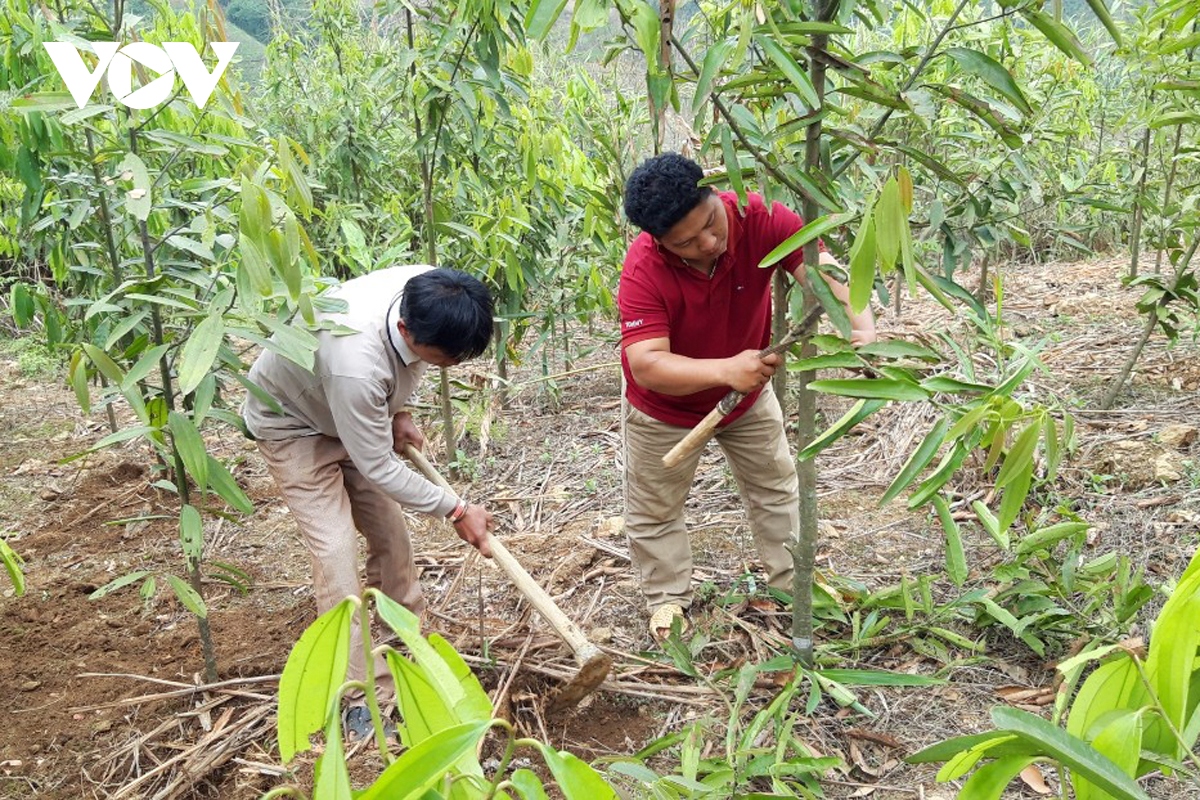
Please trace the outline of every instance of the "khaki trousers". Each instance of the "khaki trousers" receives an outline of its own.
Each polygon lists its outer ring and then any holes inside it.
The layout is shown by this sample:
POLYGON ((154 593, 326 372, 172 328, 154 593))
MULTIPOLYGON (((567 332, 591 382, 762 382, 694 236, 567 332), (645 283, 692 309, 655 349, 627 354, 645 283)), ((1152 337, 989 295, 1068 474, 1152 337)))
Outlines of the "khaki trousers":
MULTIPOLYGON (((401 506, 367 480, 354 466, 340 440, 331 437, 315 435, 279 441, 257 441, 259 448, 285 502, 294 517, 311 556, 318 614, 323 614, 350 595, 358 596, 361 592, 357 562, 357 532, 361 532, 367 542, 366 585, 380 590, 418 615, 425 607, 401 506)), ((352 624, 349 680, 365 680, 365 663, 362 652, 362 634, 357 614, 352 624)), ((383 658, 375 658, 375 671, 381 701, 390 702, 394 697, 394 685, 383 658)))
MULTIPOLYGON (((688 607, 691 601, 692 555, 683 512, 703 447, 669 470, 660 459, 690 431, 656 420, 625 402, 626 532, 649 612, 669 602, 688 607)), ((782 413, 778 401, 768 387, 743 416, 714 434, 734 474, 749 516, 751 531, 770 585, 790 592, 793 564, 789 548, 796 539, 799 526, 797 473, 784 433, 782 413)))

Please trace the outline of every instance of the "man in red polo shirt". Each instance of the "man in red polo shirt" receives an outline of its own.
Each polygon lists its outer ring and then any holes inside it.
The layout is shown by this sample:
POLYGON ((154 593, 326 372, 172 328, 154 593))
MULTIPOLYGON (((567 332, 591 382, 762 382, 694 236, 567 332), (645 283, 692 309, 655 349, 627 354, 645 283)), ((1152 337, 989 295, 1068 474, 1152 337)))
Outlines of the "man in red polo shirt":
MULTIPOLYGON (((701 455, 698 450, 672 469, 663 467, 661 458, 732 389, 748 395, 718 427, 716 435, 740 488, 769 585, 790 591, 792 558, 788 548, 798 531, 798 479, 784 431, 781 407, 767 384, 781 361, 779 355, 760 359, 756 353, 769 344, 772 308, 771 289, 774 270, 757 267, 763 257, 804 225, 799 216, 777 202, 768 208, 761 196, 750 192, 746 206, 739 210, 736 194, 699 186, 702 168, 682 155, 667 153, 642 162, 626 183, 625 209, 628 219, 644 231, 629 246, 619 285, 625 391, 626 528, 655 635, 662 636, 691 603, 692 557, 682 511, 701 455)), ((863 344, 875 340, 874 320, 869 309, 852 317, 852 343, 863 344)), ((806 283, 799 249, 777 265, 806 283)), ((827 279, 833 293, 849 307, 848 293, 844 285, 827 279)), ((837 264, 822 248, 821 263, 837 264)))

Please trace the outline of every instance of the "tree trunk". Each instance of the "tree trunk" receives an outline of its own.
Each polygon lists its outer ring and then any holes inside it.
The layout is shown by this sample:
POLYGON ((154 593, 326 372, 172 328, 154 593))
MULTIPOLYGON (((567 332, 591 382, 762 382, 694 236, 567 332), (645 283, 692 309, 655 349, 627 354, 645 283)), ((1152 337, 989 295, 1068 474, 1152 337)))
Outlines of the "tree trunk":
MULTIPOLYGON (((814 664, 812 593, 816 544, 818 533, 818 513, 816 493, 816 461, 810 458, 797 463, 799 482, 799 531, 793 555, 793 592, 792 645, 795 657, 807 668, 814 664)), ((816 433, 816 398, 808 384, 815 378, 815 371, 804 371, 799 376, 797 447, 799 452, 814 440, 816 433)), ((818 55, 827 46, 828 36, 817 33, 810 44, 808 62, 810 77, 817 94, 818 112, 824 105, 826 65, 818 55)), ((813 174, 821 168, 821 122, 819 116, 806 130, 805 167, 813 174)), ((818 0, 816 18, 820 22, 830 22, 837 5, 836 0, 818 0)), ((815 268, 819 260, 818 244, 815 240, 803 245, 804 265, 815 268)), ((810 196, 804 195, 802 216, 807 220, 816 220, 820 215, 820 208, 810 196)), ((805 336, 801 351, 803 358, 812 354, 811 336, 805 336)), ((817 302, 810 291, 806 297, 806 312, 817 302)))

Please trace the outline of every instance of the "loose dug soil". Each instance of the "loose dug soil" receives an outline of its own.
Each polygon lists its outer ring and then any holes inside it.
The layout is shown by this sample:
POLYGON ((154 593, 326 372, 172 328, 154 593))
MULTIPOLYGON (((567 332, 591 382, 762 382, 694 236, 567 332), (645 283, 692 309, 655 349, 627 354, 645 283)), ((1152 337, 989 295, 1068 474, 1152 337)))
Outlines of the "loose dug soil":
MULTIPOLYGON (((165 574, 181 570, 172 499, 150 486, 162 476, 144 448, 126 444, 62 464, 108 432, 101 412, 84 419, 59 378, 25 378, 14 361, 0 361, 0 529, 26 561, 27 595, 17 599, 6 582, 0 612, 0 798, 254 798, 285 781, 311 785, 312 753, 282 768, 273 739, 275 681, 297 636, 315 616, 306 552, 252 445, 229 433, 205 432, 257 505, 254 516, 241 520, 206 517, 207 595, 221 681, 207 684, 195 620, 168 589, 165 574), (157 592, 143 601, 134 584, 92 601, 93 591, 136 569, 157 574, 157 592), (252 587, 245 594, 220 578, 219 562, 245 572, 252 587)), ((472 664, 500 710, 528 734, 591 759, 627 754, 696 720, 708 720, 719 743, 729 714, 706 682, 690 678, 649 639, 621 528, 619 385, 615 343, 601 339, 592 355, 552 382, 521 370, 508 408, 500 412, 476 400, 467 416, 463 492, 492 506, 511 550, 618 664, 610 682, 575 711, 550 713, 546 701, 574 665, 570 655, 502 577, 441 525, 419 515, 409 517, 430 609, 425 626, 444 635, 472 664)), ((1008 334, 1027 344, 1043 342, 1048 373, 1034 373, 1027 392, 1075 408, 1080 445, 1060 484, 1061 499, 1098 525, 1088 558, 1110 551, 1128 554, 1156 586, 1178 575, 1196 548, 1200 500, 1194 410, 1200 363, 1195 347, 1153 339, 1118 410, 1103 414, 1092 407, 1137 333, 1136 291, 1119 287, 1122 258, 1089 263, 1010 266, 1005 272, 1008 334)), ((1053 666, 1001 631, 960 631, 989 645, 986 659, 950 649, 942 658, 898 641, 852 652, 841 647, 835 628, 820 643, 844 665, 944 676, 948 683, 928 689, 860 689, 858 698, 875 716, 861 716, 825 700, 794 731, 812 751, 844 760, 822 785, 827 797, 950 798, 955 788, 934 781, 935 767, 903 765, 902 756, 948 736, 987 730, 989 708, 1009 701, 1045 713, 1052 693, 1053 666)), ((912 576, 943 574, 941 535, 899 503, 879 509, 877 499, 933 419, 924 406, 886 408, 821 457, 822 534, 817 563, 827 583, 878 589, 912 576)), ((788 615, 769 602, 744 598, 756 558, 732 480, 715 448, 709 448, 688 505, 700 593, 692 622, 708 637, 695 658, 697 670, 708 675, 768 658, 787 644, 788 615)), ((879 313, 883 334, 917 340, 957 325, 929 301, 879 313)), ((980 532, 964 527, 972 573, 966 589, 987 585, 1000 554, 980 532)), ((1183 783, 1159 778, 1146 785, 1155 798, 1200 797, 1183 783)), ((378 758, 363 751, 350 759, 358 786, 378 772, 378 758)), ((766 706, 777 689, 768 678, 749 697, 749 713, 766 706)), ((838 398, 821 398, 824 420, 836 419, 849 405, 838 398)), ((470 383, 485 383, 483 366, 455 370, 470 383)), ((956 590, 940 577, 934 593, 946 600, 956 590)), ((1142 633, 1159 604, 1151 604, 1133 633, 1142 633)), ((983 496, 981 486, 957 486, 962 497, 983 496)))

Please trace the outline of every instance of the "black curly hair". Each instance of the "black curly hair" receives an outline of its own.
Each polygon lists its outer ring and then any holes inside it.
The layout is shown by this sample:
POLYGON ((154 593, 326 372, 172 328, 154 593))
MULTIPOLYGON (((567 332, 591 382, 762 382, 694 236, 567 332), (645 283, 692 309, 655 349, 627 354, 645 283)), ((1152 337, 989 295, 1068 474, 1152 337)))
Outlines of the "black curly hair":
POLYGON ((697 163, 677 153, 664 153, 641 162, 626 182, 624 205, 626 215, 631 223, 659 239, 712 193, 711 187, 698 185, 704 173, 697 163))

